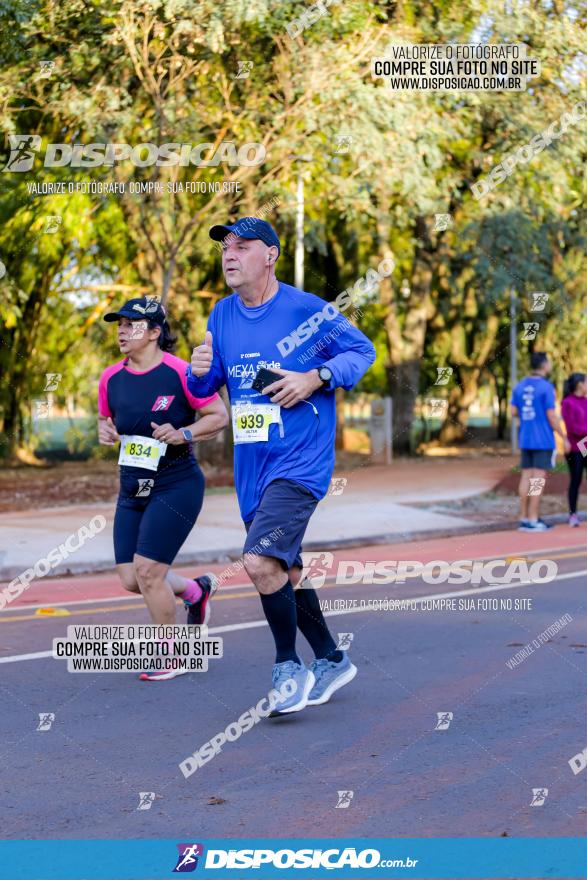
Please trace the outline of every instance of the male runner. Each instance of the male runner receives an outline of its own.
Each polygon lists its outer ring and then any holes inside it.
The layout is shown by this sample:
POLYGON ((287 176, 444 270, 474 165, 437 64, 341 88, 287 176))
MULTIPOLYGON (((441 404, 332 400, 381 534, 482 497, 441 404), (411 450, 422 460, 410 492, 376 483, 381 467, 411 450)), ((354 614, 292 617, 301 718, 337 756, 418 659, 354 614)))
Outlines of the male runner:
POLYGON ((293 678, 298 688, 292 696, 280 702, 272 714, 298 712, 308 704, 324 704, 336 690, 352 680, 357 671, 346 653, 338 650, 324 620, 315 591, 305 586, 294 592, 302 574, 301 543, 311 515, 328 488, 334 467, 335 413, 335 387, 352 388, 376 359, 373 344, 332 306, 316 296, 276 280, 275 267, 281 248, 278 236, 268 222, 246 217, 234 224, 213 226, 209 236, 223 245, 222 266, 226 282, 234 292, 216 305, 210 316, 204 344, 194 348, 187 380, 189 391, 198 396, 209 396, 226 384, 232 406, 232 418, 235 447, 234 472, 240 511, 248 533, 244 551, 244 565, 258 592, 277 649, 272 683, 277 690, 285 680, 293 678), (307 670, 296 652, 296 627, 307 639, 317 657, 307 670), (265 367, 281 377, 258 392, 251 387, 259 369, 265 367))
POLYGON ((521 457, 521 477, 519 486, 520 508, 520 520, 518 531, 541 532, 552 528, 539 517, 539 509, 547 471, 553 468, 556 449, 554 432, 558 433, 563 442, 566 454, 571 448, 562 428, 561 420, 555 409, 555 393, 553 385, 545 378, 551 373, 551 363, 547 354, 542 352, 533 352, 530 358, 531 374, 520 381, 513 390, 511 400, 512 417, 520 417, 519 442, 521 457))

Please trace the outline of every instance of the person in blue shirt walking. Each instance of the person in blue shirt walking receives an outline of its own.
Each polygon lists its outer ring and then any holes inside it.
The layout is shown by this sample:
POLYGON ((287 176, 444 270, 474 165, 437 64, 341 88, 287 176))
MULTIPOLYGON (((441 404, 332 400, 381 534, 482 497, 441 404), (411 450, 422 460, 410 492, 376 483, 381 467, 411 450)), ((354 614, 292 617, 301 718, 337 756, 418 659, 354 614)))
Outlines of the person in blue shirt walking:
POLYGON ((513 390, 511 399, 512 417, 519 417, 519 446, 521 454, 521 478, 519 487, 520 505, 519 531, 544 531, 552 527, 539 518, 539 508, 547 471, 553 468, 556 450, 554 432, 558 433, 563 441, 566 453, 570 447, 563 431, 560 417, 556 414, 554 386, 545 378, 551 373, 551 363, 546 353, 533 351, 530 359, 531 375, 521 380, 513 390))
MULTIPOLYGON (((335 388, 352 389, 376 358, 371 341, 346 319, 335 305, 277 280, 274 267, 281 251, 280 240, 269 222, 246 216, 234 224, 213 226, 209 237, 222 243, 222 267, 226 282, 233 292, 217 304, 210 315, 204 343, 194 348, 186 382, 191 393, 207 397, 226 384, 231 404, 234 441, 234 476, 240 511, 247 532, 243 563, 257 590, 277 648, 272 683, 277 690, 288 679, 296 683, 295 691, 277 704, 272 714, 285 714, 328 701, 335 691, 352 680, 357 671, 345 651, 338 650, 323 617, 316 592, 305 582, 299 586, 302 571, 301 544, 311 515, 329 487, 335 461, 335 388), (296 628, 306 637, 316 656, 308 670, 296 652, 296 628), (273 377, 260 374, 261 386, 255 380, 260 369, 272 371, 273 377)), ((346 308, 351 297, 340 294, 336 304, 346 308)))

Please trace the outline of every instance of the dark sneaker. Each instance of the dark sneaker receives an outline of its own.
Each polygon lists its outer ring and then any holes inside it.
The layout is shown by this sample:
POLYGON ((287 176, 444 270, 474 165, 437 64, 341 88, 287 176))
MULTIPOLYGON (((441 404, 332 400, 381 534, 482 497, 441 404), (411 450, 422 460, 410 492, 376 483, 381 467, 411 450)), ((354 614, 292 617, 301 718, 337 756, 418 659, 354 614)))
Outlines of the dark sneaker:
POLYGON ((209 600, 211 596, 217 589, 217 580, 214 574, 208 573, 194 579, 202 589, 202 596, 197 602, 191 603, 184 600, 184 604, 187 610, 187 625, 205 625, 208 623, 210 616, 209 600))
POLYGON ((539 519, 535 521, 527 521, 521 525, 518 530, 526 532, 544 532, 548 530, 552 527, 539 519))

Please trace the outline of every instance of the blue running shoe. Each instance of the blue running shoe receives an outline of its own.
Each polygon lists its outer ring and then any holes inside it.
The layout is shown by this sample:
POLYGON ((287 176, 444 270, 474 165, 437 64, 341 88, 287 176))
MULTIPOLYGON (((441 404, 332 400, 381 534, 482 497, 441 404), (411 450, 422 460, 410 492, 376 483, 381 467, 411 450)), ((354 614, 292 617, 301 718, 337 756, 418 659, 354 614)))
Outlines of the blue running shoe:
POLYGON ((548 530, 552 528, 552 526, 548 525, 543 520, 539 519, 534 521, 527 520, 526 522, 522 521, 517 531, 530 532, 543 532, 548 530))
POLYGON ((341 661, 336 663, 327 659, 315 659, 309 666, 315 677, 315 684, 309 695, 307 705, 319 705, 327 702, 335 691, 347 684, 357 675, 357 669, 351 662, 347 653, 344 653, 341 661))
POLYGON ((272 673, 273 688, 282 694, 274 700, 274 705, 269 717, 274 717, 301 711, 307 704, 309 694, 315 682, 313 673, 303 665, 291 660, 275 664, 272 673))

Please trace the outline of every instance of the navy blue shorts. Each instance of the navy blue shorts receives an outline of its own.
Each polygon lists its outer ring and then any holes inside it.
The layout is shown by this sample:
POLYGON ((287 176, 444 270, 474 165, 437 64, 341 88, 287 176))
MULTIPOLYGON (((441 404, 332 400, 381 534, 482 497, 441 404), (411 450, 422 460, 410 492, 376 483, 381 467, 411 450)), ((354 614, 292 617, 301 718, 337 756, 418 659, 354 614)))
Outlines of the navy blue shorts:
POLYGON ((277 479, 269 484, 263 494, 253 520, 245 523, 247 537, 243 552, 273 557, 279 560, 285 571, 295 565, 303 568, 301 554, 301 545, 309 520, 315 509, 319 500, 305 487, 291 480, 285 479, 277 479))
POLYGON ((553 458, 554 450, 521 449, 521 469, 534 469, 549 470, 553 468, 553 458))
POLYGON ((192 462, 171 475, 152 473, 149 478, 141 468, 140 477, 132 473, 132 467, 121 469, 119 498, 115 514, 113 532, 116 564, 133 563, 134 554, 138 554, 154 561, 171 565, 194 525, 202 507, 205 483, 204 476, 197 462, 192 462))

